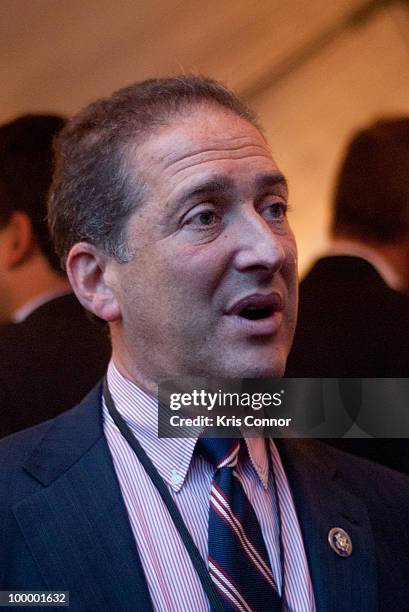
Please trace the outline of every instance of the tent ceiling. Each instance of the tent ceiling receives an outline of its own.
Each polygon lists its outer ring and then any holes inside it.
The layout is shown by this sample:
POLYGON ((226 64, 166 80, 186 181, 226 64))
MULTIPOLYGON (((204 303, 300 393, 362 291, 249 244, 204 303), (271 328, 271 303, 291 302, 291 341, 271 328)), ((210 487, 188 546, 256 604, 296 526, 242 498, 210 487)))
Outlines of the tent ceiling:
POLYGON ((0 45, 2 94, 0 113, 2 118, 33 108, 55 108, 71 113, 90 100, 130 82, 153 76, 181 72, 200 72, 226 81, 241 92, 251 91, 290 58, 339 24, 356 10, 368 5, 368 0, 295 0, 288 2, 273 0, 154 0, 58 0, 1 0, 1 17, 0 45))

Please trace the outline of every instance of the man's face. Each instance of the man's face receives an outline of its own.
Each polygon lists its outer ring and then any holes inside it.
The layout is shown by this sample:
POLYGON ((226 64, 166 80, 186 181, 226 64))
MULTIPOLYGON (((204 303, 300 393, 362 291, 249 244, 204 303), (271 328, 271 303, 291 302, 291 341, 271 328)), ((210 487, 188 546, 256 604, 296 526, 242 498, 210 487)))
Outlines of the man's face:
MULTIPOLYGON (((137 381, 139 374, 152 381, 184 375, 238 377, 279 376, 283 374, 295 327, 297 302, 296 245, 286 217, 287 190, 285 181, 274 161, 263 137, 250 123, 220 108, 207 107, 190 111, 159 131, 140 147, 132 162, 136 171, 140 172, 147 188, 146 202, 131 218, 128 225, 128 242, 136 254, 128 264, 115 264, 113 277, 116 296, 121 310, 120 335, 137 381)), ((116 334, 114 334, 114 356, 116 351, 116 334)))

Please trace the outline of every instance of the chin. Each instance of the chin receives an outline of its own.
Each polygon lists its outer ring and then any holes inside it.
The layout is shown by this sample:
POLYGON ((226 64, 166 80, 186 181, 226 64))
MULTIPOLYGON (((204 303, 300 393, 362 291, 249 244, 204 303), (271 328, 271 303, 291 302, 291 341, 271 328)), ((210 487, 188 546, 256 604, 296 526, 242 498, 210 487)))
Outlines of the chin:
POLYGON ((285 364, 278 363, 270 364, 260 364, 255 367, 253 366, 247 370, 247 373, 243 374, 243 378, 283 378, 285 369, 285 364))
POLYGON ((242 354, 230 360, 228 364, 219 368, 218 376, 225 378, 280 378, 284 376, 287 354, 276 349, 273 353, 269 350, 268 355, 255 351, 248 355, 242 354))

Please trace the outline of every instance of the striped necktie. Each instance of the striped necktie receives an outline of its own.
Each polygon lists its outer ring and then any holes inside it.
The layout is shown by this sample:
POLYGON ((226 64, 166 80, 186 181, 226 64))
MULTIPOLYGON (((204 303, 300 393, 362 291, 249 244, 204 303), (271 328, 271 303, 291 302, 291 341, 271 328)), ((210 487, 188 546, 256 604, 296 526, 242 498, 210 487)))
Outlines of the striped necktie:
POLYGON ((224 602, 226 611, 261 612, 279 612, 283 607, 272 573, 265 544, 256 515, 245 493, 235 468, 237 464, 240 448, 240 440, 201 438, 198 442, 197 451, 210 462, 215 469, 211 485, 209 518, 208 559, 209 573, 224 602))

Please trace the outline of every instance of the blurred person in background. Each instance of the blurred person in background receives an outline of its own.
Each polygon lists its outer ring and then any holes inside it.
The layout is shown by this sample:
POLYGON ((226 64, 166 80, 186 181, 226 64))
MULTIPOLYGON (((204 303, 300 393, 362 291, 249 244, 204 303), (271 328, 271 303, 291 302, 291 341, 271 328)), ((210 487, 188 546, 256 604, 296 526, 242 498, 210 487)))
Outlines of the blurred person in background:
POLYGON ((103 373, 109 356, 109 342, 98 328, 86 318, 85 312, 72 292, 66 276, 60 266, 52 245, 46 222, 46 198, 52 175, 52 141, 65 122, 62 117, 53 115, 26 115, 0 126, 0 437, 51 417, 77 402, 103 373), (88 365, 84 369, 82 360, 87 357, 88 365))
MULTIPOLYGON (((341 378, 382 377, 409 377, 409 203, 409 118, 382 119, 355 134, 349 144, 337 178, 332 215, 331 234, 332 242, 328 254, 317 261, 300 284, 299 316, 293 346, 288 359, 286 375, 294 377, 337 377, 341 378)), ((409 441, 338 440, 332 442, 342 448, 384 463, 394 468, 409 472, 409 441)), ((340 383, 345 401, 357 403, 359 393, 357 381, 345 380, 340 383)))

